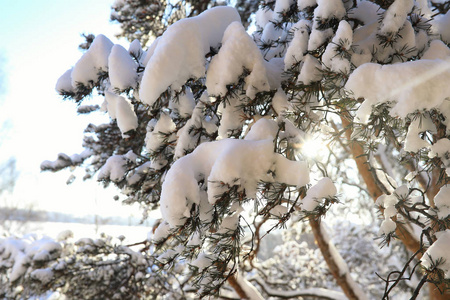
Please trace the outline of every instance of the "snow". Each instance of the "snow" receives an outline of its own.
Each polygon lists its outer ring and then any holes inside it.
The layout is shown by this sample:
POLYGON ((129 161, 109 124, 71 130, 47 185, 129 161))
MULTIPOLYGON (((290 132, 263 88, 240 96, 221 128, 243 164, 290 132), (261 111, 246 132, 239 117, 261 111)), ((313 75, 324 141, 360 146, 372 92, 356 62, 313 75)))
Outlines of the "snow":
POLYGON ((208 255, 203 252, 201 252, 194 261, 191 262, 190 265, 197 267, 199 272, 202 272, 204 268, 208 267, 211 263, 212 260, 211 259, 208 255))
POLYGON ((413 120, 408 128, 408 130, 405 141, 404 148, 405 151, 413 152, 417 152, 423 148, 430 148, 430 143, 424 140, 420 137, 420 133, 428 131, 431 132, 435 132, 436 128, 433 122, 430 118, 424 116, 424 117, 413 120))
POLYGON ((384 216, 385 220, 380 224, 379 235, 383 234, 388 235, 396 230, 396 223, 390 218, 397 215, 397 210, 395 207, 399 200, 398 198, 405 199, 409 193, 409 189, 406 185, 402 185, 395 190, 394 194, 388 195, 383 195, 377 198, 376 204, 384 208, 384 216))
POLYGON ((222 223, 220 224, 220 228, 217 232, 218 235, 223 234, 235 232, 239 225, 240 215, 240 214, 243 210, 243 208, 241 207, 231 215, 227 216, 222 219, 222 223))
POLYGON ((314 82, 320 81, 322 79, 322 75, 320 71, 322 67, 318 59, 309 54, 308 54, 304 57, 303 62, 303 64, 297 82, 305 84, 303 85, 308 85, 314 82))
POLYGON ((436 207, 438 210, 438 216, 440 219, 444 219, 450 215, 450 185, 443 185, 437 195, 435 196, 434 200, 436 207))
POLYGON ((240 21, 239 15, 235 9, 230 7, 214 7, 193 18, 183 19, 170 26, 164 33, 158 41, 153 53, 147 63, 144 72, 139 93, 140 100, 148 105, 152 105, 159 96, 163 92, 170 86, 175 90, 179 90, 184 83, 190 78, 199 78, 205 75, 205 55, 210 52, 210 48, 217 48, 222 39, 223 34, 227 26, 235 21, 240 21))
POLYGON ((421 59, 443 59, 443 60, 447 59, 450 55, 450 48, 446 45, 440 40, 432 40, 430 44, 429 48, 425 51, 421 59))
POLYGON ((111 52, 108 58, 109 72, 109 76, 110 82, 112 87, 120 90, 124 90, 130 88, 135 88, 137 84, 137 64, 132 58, 127 50, 122 46, 117 44, 112 47, 111 52))
POLYGON ((273 22, 269 22, 265 24, 261 37, 261 41, 262 41, 265 43, 270 43, 278 40, 280 36, 283 32, 280 28, 277 28, 273 22))
POLYGON ((251 129, 250 130, 246 135, 244 139, 247 140, 262 140, 269 139, 274 140, 276 137, 278 130, 278 124, 273 120, 265 118, 261 118, 251 125, 251 129))
POLYGON ((409 21, 405 21, 405 22, 399 32, 399 38, 393 46, 393 50, 397 51, 397 53, 403 53, 404 57, 400 58, 396 56, 393 57, 392 63, 402 62, 413 55, 417 53, 417 49, 414 49, 415 45, 417 47, 416 41, 416 37, 414 29, 409 21))
POLYGON ((206 79, 206 85, 209 95, 218 96, 223 96, 227 94, 227 85, 229 85, 237 83, 239 76, 243 74, 245 68, 251 72, 245 79, 245 86, 247 97, 254 98, 257 92, 264 91, 268 91, 270 87, 267 79, 264 60, 260 51, 252 38, 248 35, 240 22, 234 22, 227 27, 223 35, 222 46, 216 56, 214 56, 208 68, 206 79), (247 55, 240 55, 245 52, 247 55))
MULTIPOLYGON (((308 50, 313 51, 319 48, 323 44, 333 35, 333 31, 331 28, 323 29, 319 29, 321 22, 325 20, 329 20, 334 18, 340 20, 343 18, 346 12, 343 2, 340 0, 317 0, 317 6, 314 11, 314 19, 312 29, 308 43, 308 50)), ((302 2, 302 6, 304 5, 302 2)))
POLYGON ((385 219, 388 219, 395 216, 397 213, 397 208, 396 210, 395 206, 388 206, 384 211, 384 215, 385 219))
POLYGON ((105 180, 109 179, 112 181, 117 182, 122 180, 125 176, 125 174, 127 170, 126 166, 127 164, 127 159, 122 155, 114 155, 110 157, 109 157, 106 162, 99 171, 98 176, 98 180, 105 180))
MULTIPOLYGON (((14 237, 9 237, 4 239, 0 239, 1 244, 0 255, 0 267, 7 266, 10 268, 8 276, 10 281, 13 282, 25 275, 30 264, 38 264, 47 261, 56 256, 61 252, 62 248, 60 244, 47 237, 45 237, 37 240, 35 235, 29 235, 20 240, 14 237)), ((53 276, 47 272, 49 270, 43 270, 36 273, 36 279, 46 282, 53 276)))
POLYGON ((297 187, 303 186, 309 182, 309 177, 305 177, 298 174, 308 174, 309 168, 307 162, 299 161, 294 161, 288 160, 283 156, 279 154, 275 154, 275 173, 277 181, 285 183, 290 185, 299 186, 297 187))
POLYGON ((67 92, 74 92, 74 88, 72 85, 72 78, 71 76, 73 68, 70 68, 58 79, 55 88, 55 90, 60 93, 67 92))
POLYGON ((53 161, 46 160, 41 163, 40 168, 42 170, 53 170, 51 171, 59 170, 66 167, 81 164, 84 160, 92 155, 92 151, 90 149, 86 149, 80 154, 74 154, 70 156, 67 156, 69 155, 63 153, 59 153, 57 157, 57 160, 53 161))
POLYGON ((282 19, 278 16, 284 12, 288 11, 290 7, 294 2, 294 0, 277 0, 275 4, 274 11, 275 15, 274 16, 276 19, 277 17, 279 21, 280 20, 282 19))
POLYGON ((182 118, 186 118, 191 116, 196 105, 193 93, 189 87, 186 87, 184 92, 179 95, 178 99, 171 99, 169 106, 170 109, 177 114, 182 118))
POLYGON ((384 13, 384 10, 376 4, 372 2, 363 0, 358 2, 358 4, 356 8, 352 8, 348 13, 348 17, 354 19, 360 20, 365 25, 375 23, 373 22, 377 23, 380 14, 384 13))
POLYGON ((162 240, 167 237, 170 233, 170 226, 166 221, 162 221, 161 223, 156 229, 152 238, 154 240, 152 241, 158 242, 162 240))
POLYGON ((399 186, 401 187, 396 188, 394 192, 396 196, 400 198, 401 199, 406 199, 408 197, 409 193, 409 188, 406 184, 404 185, 399 186))
POLYGON ((125 158, 134 163, 136 163, 138 157, 139 156, 132 151, 134 150, 129 150, 124 156, 125 158))
POLYGON ((271 91, 272 90, 279 88, 281 85, 282 74, 284 69, 284 59, 281 57, 274 57, 268 61, 264 61, 266 70, 266 74, 270 87, 271 91))
POLYGON ((450 152, 450 140, 446 138, 443 138, 439 140, 434 144, 430 147, 429 157, 431 158, 436 157, 445 158, 446 153, 450 152))
POLYGON ((328 198, 333 197, 337 194, 337 189, 331 179, 327 177, 321 179, 307 191, 306 197, 302 199, 302 209, 309 211, 313 211, 315 208, 321 204, 323 198, 328 198))
POLYGON ((348 299, 344 293, 338 291, 321 288, 307 288, 300 291, 281 290, 277 290, 272 288, 266 284, 265 280, 264 280, 256 276, 250 279, 256 281, 261 287, 271 295, 277 296, 281 298, 288 299, 292 299, 302 297, 314 297, 327 299, 344 300, 348 299))
POLYGON ((156 50, 159 42, 161 40, 161 36, 159 36, 159 37, 155 39, 148 49, 144 53, 142 61, 142 63, 144 66, 145 67, 148 63, 152 57, 156 50))
POLYGON ((157 260, 162 263, 166 263, 174 258, 177 254, 177 252, 173 249, 167 249, 166 251, 157 257, 157 260))
POLYGON ((439 157, 443 165, 446 170, 447 175, 450 176, 450 159, 449 155, 450 149, 450 140, 446 138, 441 138, 443 139, 438 140, 435 144, 431 146, 430 153, 429 151, 428 156, 431 158, 435 157, 439 157))
POLYGON ((414 7, 415 5, 413 12, 419 15, 423 15, 425 18, 430 19, 433 14, 433 13, 430 6, 428 1, 426 0, 415 0, 414 7))
POLYGON ((382 195, 376 200, 376 204, 381 206, 385 208, 387 208, 390 206, 394 206, 398 203, 398 199, 393 195, 392 194, 390 195, 382 195))
POLYGON ((384 220, 383 221, 380 226, 379 235, 384 234, 386 235, 391 233, 395 231, 396 229, 396 224, 392 219, 388 218, 384 220))
POLYGON ((249 300, 261 300, 265 299, 263 297, 256 288, 256 287, 251 284, 247 279, 240 274, 240 272, 237 272, 236 276, 236 280, 241 288, 243 289, 245 293, 249 300))
POLYGON ((440 35, 440 36, 444 42, 449 43, 450 43, 450 10, 444 15, 438 15, 431 21, 432 27, 433 32, 436 34, 440 35))
POLYGON ((273 11, 269 9, 260 9, 256 12, 255 17, 255 22, 256 26, 261 27, 259 28, 264 28, 268 22, 272 19, 273 13, 273 11))
POLYGON ((421 260, 422 265, 427 269, 431 269, 435 264, 438 260, 441 260, 437 267, 442 270, 443 270, 445 279, 450 279, 450 251, 447 250, 450 248, 450 230, 448 229, 444 231, 436 233, 437 239, 428 249, 423 256, 421 260))
POLYGON ((46 269, 37 269, 31 272, 30 276, 34 279, 39 281, 44 285, 51 281, 52 277, 53 279, 54 274, 52 270, 48 268, 44 268, 46 269))
POLYGON ((386 11, 382 22, 379 30, 380 34, 388 35, 392 33, 398 32, 405 22, 407 17, 408 13, 411 12, 414 5, 414 0, 395 0, 389 7, 386 11))
POLYGON ((201 238, 200 233, 196 231, 193 234, 190 238, 187 244, 187 246, 199 246, 201 243, 201 238))
POLYGON ((372 106, 390 101, 394 101, 397 103, 391 108, 390 115, 405 118, 408 114, 418 110, 437 108, 442 105, 446 98, 450 96, 450 86, 447 82, 450 75, 450 60, 445 60, 437 59, 435 60, 423 60, 400 63, 392 65, 381 65, 373 63, 366 63, 357 68, 350 76, 345 86, 346 89, 353 92, 353 98, 365 98, 365 100, 356 113, 356 118, 362 123, 367 123, 370 115, 372 106))
POLYGON ((248 198, 255 198, 258 181, 279 182, 301 186, 306 185, 309 181, 309 171, 307 165, 302 162, 291 161, 273 152, 273 139, 250 140, 222 139, 218 141, 204 143, 200 145, 191 153, 178 159, 172 166, 167 174, 162 187, 161 202, 161 212, 164 219, 173 227, 184 224, 184 218, 190 217, 190 209, 193 203, 200 205, 200 191, 198 181, 203 179, 207 180, 207 199, 210 204, 214 204, 220 194, 224 193, 232 186, 237 184, 245 191, 248 198), (272 176, 269 171, 274 172, 272 176))
POLYGON ((108 58, 111 50, 113 46, 113 44, 108 38, 101 34, 98 34, 95 38, 87 52, 85 52, 75 65, 73 69, 71 74, 72 82, 72 86, 76 88, 77 83, 81 83, 86 86, 91 86, 91 82, 98 82, 98 72, 101 71, 108 72, 108 58))
POLYGON ((288 208, 286 206, 282 205, 276 205, 270 210, 270 214, 275 216, 277 217, 281 217, 287 213, 288 212, 288 208))
POLYGON ((278 89, 274 96, 272 100, 272 106, 275 111, 277 115, 282 116, 286 114, 286 112, 292 110, 292 106, 288 101, 287 96, 284 91, 280 88, 281 89, 278 89))
MULTIPOLYGON (((105 37, 100 35, 72 69, 65 72, 58 80, 55 88, 60 92, 73 92, 78 83, 90 86, 99 79, 98 71, 108 71, 110 84, 105 91, 105 108, 112 119, 116 119, 122 134, 138 127, 138 120, 131 101, 117 94, 129 88, 137 88, 139 79, 137 68, 142 63, 145 67, 137 99, 147 105, 153 105, 159 96, 169 88, 172 95, 169 105, 159 116, 148 123, 145 145, 153 161, 128 174, 127 182, 134 185, 149 168, 157 169, 170 163, 157 153, 166 146, 170 146, 168 151, 174 150, 174 163, 164 175, 160 205, 164 220, 151 238, 157 242, 169 236, 173 227, 182 225, 190 217, 193 205, 198 206, 201 222, 211 221, 213 208, 220 197, 235 185, 249 199, 256 198, 259 182, 278 182, 299 187, 307 185, 310 181, 308 163, 300 161, 292 161, 273 151, 276 137, 299 139, 305 134, 284 117, 293 107, 281 86, 281 71, 290 69, 298 63, 299 71, 298 83, 308 85, 323 79, 320 70, 327 68, 334 72, 350 74, 351 61, 341 55, 342 51, 350 52, 353 44, 359 51, 352 56, 352 62, 358 67, 350 76, 345 88, 356 98, 365 98, 356 112, 356 122, 368 123, 373 106, 388 102, 391 115, 410 123, 404 144, 404 151, 417 152, 425 147, 430 158, 439 157, 450 174, 450 160, 446 158, 450 148, 450 140, 427 141, 423 137, 424 132, 436 133, 436 127, 429 117, 412 118, 411 113, 424 110, 437 109, 442 112, 447 123, 450 118, 450 106, 447 101, 450 96, 450 50, 442 41, 434 40, 427 47, 428 40, 420 31, 416 34, 407 16, 414 6, 414 0, 397 0, 385 11, 369 1, 358 1, 358 6, 348 14, 366 24, 354 33, 350 24, 344 20, 340 21, 335 35, 332 28, 324 30, 318 28, 321 20, 343 19, 346 13, 343 2, 339 0, 297 0, 301 9, 316 5, 313 22, 302 20, 292 26, 293 37, 284 56, 265 61, 275 55, 273 51, 264 57, 255 42, 246 32, 235 9, 228 7, 213 8, 193 18, 181 20, 173 25, 144 52, 138 40, 132 42, 128 51, 120 45, 114 45, 105 37), (240 105, 249 98, 254 98, 258 92, 278 89, 270 103, 279 120, 254 115, 244 139, 228 138, 235 132, 240 132, 245 123, 241 117, 240 105), (406 47, 416 47, 415 55, 426 49, 421 60, 406 62, 394 59, 391 65, 364 62, 379 61, 406 47), (207 92, 197 102, 191 90, 183 85, 191 78, 204 78, 207 92), (391 35, 396 33, 400 36, 393 46, 383 52, 375 40, 376 34, 391 35), (193 128, 202 128, 214 134, 218 127, 218 140, 211 142, 194 138, 189 131, 193 128), (228 95, 229 86, 237 83, 244 70, 251 72, 245 79, 245 95, 228 95), (203 115, 205 106, 226 95, 227 99, 219 104, 218 118, 203 115), (329 43, 320 61, 310 53, 325 43, 329 43), (178 132, 173 119, 178 118, 190 118, 178 132), (220 50, 211 59, 204 57, 212 50, 220 50), (281 122, 285 122, 285 133, 280 130, 281 122), (379 14, 384 14, 382 21, 378 23, 379 14), (373 46, 374 56, 368 51, 373 46), (140 61, 133 60, 132 54, 140 61)), ((60 243, 47 243, 19 245, 11 251, 17 252, 10 278, 20 278, 31 261, 45 261, 61 248, 60 243)), ((280 13, 289 8, 294 0, 278 0, 273 11, 260 11, 256 16, 256 26, 264 27, 261 40, 282 40, 286 30, 277 29, 271 21, 280 19, 280 13)), ((409 196, 409 188, 404 185, 396 189, 390 188, 395 194, 379 196, 376 203, 384 208, 384 218, 379 232, 386 235, 395 231, 396 204, 409 196)), ((304 210, 313 211, 327 198, 336 197, 337 191, 332 179, 325 177, 308 189, 301 206, 304 210)), ((99 171, 98 179, 123 180, 127 174, 127 163, 136 162, 136 155, 130 152, 125 155, 112 155, 99 171)), ((448 256, 442 249, 450 246, 450 235, 449 230, 437 234, 438 239, 428 250, 422 262, 426 267, 432 265, 426 256, 443 257, 447 260, 442 267, 448 279, 450 266, 448 256)), ((233 203, 229 214, 223 217, 218 233, 237 230, 243 208, 237 203, 233 203)), ((327 236, 331 254, 338 265, 340 276, 344 275, 362 299, 364 295, 351 277, 347 265, 327 236)), ((446 218, 450 213, 450 187, 444 185, 435 198, 439 218, 446 218)), ((445 41, 450 39, 450 18, 448 13, 432 22, 434 32, 441 34, 445 41)), ((61 154, 56 162, 44 162, 41 167, 54 169, 84 160, 84 156, 74 158, 61 154)), ((54 276, 50 269, 38 269, 30 275, 45 284, 54 276)), ((251 299, 261 299, 259 293, 238 273, 237 278, 251 299)), ((191 264, 202 270, 211 264, 211 258, 203 252, 191 264)), ((164 261, 184 251, 180 247, 168 250, 158 258, 164 261)), ((202 244, 202 235, 196 231, 189 240, 188 247, 202 244)), ((287 212, 288 206, 278 205, 269 212, 280 217, 287 212)), ((387 187, 390 177, 383 172, 377 172, 387 187)), ((87 239, 77 244, 89 246, 99 242, 87 239)), ((57 239, 63 241, 70 237, 70 233, 66 233, 57 239)), ((426 1, 419 1, 423 9, 427 7, 426 1)))
POLYGON ((128 51, 134 57, 139 59, 139 61, 142 61, 142 59, 144 56, 144 52, 141 45, 139 40, 137 38, 130 43, 128 51))
POLYGON ((294 33, 293 37, 286 52, 284 59, 284 63, 285 65, 284 69, 285 71, 291 68, 294 64, 302 61, 305 53, 307 51, 309 35, 308 31, 308 27, 311 27, 311 22, 306 20, 301 20, 294 24, 291 29, 294 33))
POLYGON ((9 276, 9 280, 12 282, 16 281, 18 279, 26 273, 27 267, 27 266, 30 262, 30 258, 25 254, 21 252, 14 257, 14 263, 11 269, 9 276))
POLYGON ((353 33, 352 29, 350 25, 346 20, 342 20, 339 24, 336 34, 333 38, 331 43, 328 44, 322 58, 322 63, 332 71, 338 73, 343 73, 347 74, 350 73, 350 61, 340 55, 342 51, 349 51, 352 44, 353 37, 353 33))
POLYGON ((68 240, 68 239, 73 237, 74 235, 73 231, 71 230, 63 230, 57 235, 56 240, 60 242, 61 241, 63 241, 68 240))
POLYGON ((227 101, 223 101, 220 105, 219 110, 222 115, 221 121, 218 129, 219 139, 231 137, 229 136, 234 132, 239 132, 244 124, 244 120, 242 116, 244 113, 242 109, 238 106, 243 104, 246 99, 239 95, 228 97, 227 101))
POLYGON ((317 5, 317 0, 297 0, 297 4, 300 10, 303 10, 308 7, 312 7, 316 5, 317 5))
POLYGON ((134 108, 131 101, 110 91, 105 91, 105 98, 106 108, 112 120, 117 119, 117 124, 121 132, 123 137, 128 137, 125 133, 138 127, 138 122, 137 117, 134 111, 134 108))
POLYGON ((317 0, 317 4, 318 4, 317 8, 314 10, 314 14, 315 18, 327 19, 336 18, 340 20, 341 19, 345 16, 346 12, 344 5, 342 0, 317 0))
POLYGON ((352 277, 349 271, 347 263, 345 261, 333 243, 331 242, 325 222, 321 222, 320 225, 321 231, 325 242, 328 246, 328 249, 331 255, 333 260, 336 264, 338 268, 340 276, 344 276, 347 283, 352 287, 352 291, 356 294, 358 300, 359 299, 364 300, 368 299, 366 295, 360 286, 356 282, 352 277))
MULTIPOLYGON (((175 125, 171 118, 166 114, 161 114, 159 119, 156 123, 153 129, 153 126, 148 126, 147 130, 147 134, 145 139, 147 151, 151 153, 156 151, 163 145, 164 141, 171 141, 175 138, 172 133, 175 131, 175 125)), ((151 125, 154 123, 149 123, 151 125)))
POLYGON ((313 29, 310 34, 308 42, 308 51, 312 51, 316 50, 328 40, 333 34, 333 30, 330 28, 323 30, 321 30, 317 29, 318 25, 317 23, 318 23, 317 19, 315 19, 313 25, 313 29))

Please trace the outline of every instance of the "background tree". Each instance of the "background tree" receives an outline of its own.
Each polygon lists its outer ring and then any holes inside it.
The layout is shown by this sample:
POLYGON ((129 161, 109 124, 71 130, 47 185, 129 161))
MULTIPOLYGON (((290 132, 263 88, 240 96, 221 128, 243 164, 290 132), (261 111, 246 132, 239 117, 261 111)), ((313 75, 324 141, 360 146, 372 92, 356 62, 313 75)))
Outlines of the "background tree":
POLYGON ((226 298, 311 297, 330 299, 386 298, 403 293, 414 299, 425 294, 424 285, 429 282, 431 299, 448 299, 450 259, 446 250, 450 242, 449 134, 450 60, 450 15, 445 4, 410 0, 382 1, 278 1, 263 1, 255 15, 255 33, 248 35, 236 10, 229 7, 214 7, 197 16, 174 23, 144 51, 135 39, 127 50, 98 34, 77 63, 59 79, 56 87, 61 95, 77 102, 79 113, 93 113, 100 108, 111 116, 112 123, 88 126, 83 143, 86 149, 83 153, 70 156, 61 154, 56 161, 43 162, 41 169, 55 171, 71 166, 85 166, 87 179, 95 175, 105 184, 114 184, 126 195, 125 204, 139 203, 145 213, 159 207, 163 218, 146 241, 127 246, 109 237, 71 242, 45 240, 25 241, 12 238, 2 240, 0 251, 5 293, 9 297, 21 297, 53 290, 75 297, 93 298, 101 294, 108 298, 189 297, 214 295, 226 298), (283 226, 289 228, 270 260, 263 260, 262 240, 283 226), (375 230, 384 249, 376 250, 371 243, 363 247, 366 234, 375 230), (307 233, 314 237, 317 249, 309 252, 307 244, 294 232, 307 233), (333 218, 349 218, 358 214, 372 229, 333 218), (376 202, 382 222, 379 227, 367 199, 376 202), (373 280, 376 266, 380 285, 362 289, 373 280), (95 90, 104 103, 89 97, 95 90), (300 228, 299 221, 306 221, 310 227, 300 228), (304 284, 294 279, 299 275, 306 279, 304 284), (308 149, 312 143, 316 147, 313 156, 308 149), (343 241, 339 238, 348 232, 352 235, 343 241), (317 267, 310 274, 312 258, 317 267))
MULTIPOLYGON (((142 0, 116 0, 112 6, 111 21, 119 23, 122 31, 118 35, 118 37, 126 37, 131 43, 135 38, 139 40, 143 46, 147 46, 148 42, 161 35, 166 30, 168 26, 181 19, 195 16, 209 8, 217 6, 230 5, 232 1, 212 1, 208 0, 194 1, 164 1, 142 0)), ((247 28, 251 22, 251 14, 257 10, 259 1, 255 0, 247 1, 238 0, 233 2, 241 17, 243 25, 247 28)))

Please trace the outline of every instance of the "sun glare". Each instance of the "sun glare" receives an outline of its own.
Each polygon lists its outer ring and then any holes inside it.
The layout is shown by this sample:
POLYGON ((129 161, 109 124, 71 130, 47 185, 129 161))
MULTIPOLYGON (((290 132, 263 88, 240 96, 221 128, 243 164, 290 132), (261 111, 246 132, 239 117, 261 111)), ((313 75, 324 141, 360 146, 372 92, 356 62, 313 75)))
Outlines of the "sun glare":
POLYGON ((324 156, 328 153, 328 149, 324 141, 320 139, 307 139, 302 145, 300 149, 300 153, 308 158, 317 159, 324 156))

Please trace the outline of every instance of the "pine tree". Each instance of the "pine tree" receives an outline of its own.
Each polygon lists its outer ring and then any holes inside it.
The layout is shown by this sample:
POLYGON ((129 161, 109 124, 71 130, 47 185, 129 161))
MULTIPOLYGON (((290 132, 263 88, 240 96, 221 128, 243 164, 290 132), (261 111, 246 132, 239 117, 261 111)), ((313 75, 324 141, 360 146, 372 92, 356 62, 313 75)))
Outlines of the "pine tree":
POLYGON ((68 241, 68 234, 61 236, 60 241, 3 239, 0 244, 2 293, 6 297, 23 297, 57 290, 70 297, 125 299, 158 298, 176 299, 212 296, 255 299, 271 297, 321 297, 325 299, 345 299, 387 298, 402 294, 415 299, 429 293, 431 299, 448 299, 450 269, 448 247, 450 243, 450 113, 448 80, 450 76, 450 15, 447 3, 405 0, 385 1, 264 0, 255 14, 255 31, 248 35, 235 8, 215 6, 196 16, 173 23, 146 49, 135 39, 126 50, 102 35, 97 36, 77 63, 59 78, 56 88, 62 96, 77 103, 79 112, 89 114, 100 109, 110 115, 112 123, 88 126, 83 143, 86 150, 78 155, 60 155, 56 161, 46 161, 40 166, 44 170, 57 171, 64 168, 82 166, 86 168, 86 178, 96 177, 105 185, 114 184, 126 195, 125 204, 139 203, 146 213, 159 208, 163 217, 148 239, 130 246, 105 236, 95 240, 84 239, 74 243, 68 241), (273 250, 273 258, 263 260, 262 245, 273 232, 283 232, 281 244, 273 250), (343 221, 352 214, 367 215, 370 229, 343 221), (376 231, 382 249, 375 248, 365 234, 376 231), (317 249, 309 251, 305 233, 313 236, 317 249), (378 285, 363 289, 376 276, 380 277, 378 285), (377 207, 381 225, 372 213, 372 207, 377 207), (312 143, 316 147, 313 155, 307 149, 312 143), (330 216, 342 218, 337 223, 330 216))
MULTIPOLYGON (((164 1, 142 0, 116 0, 112 6, 111 21, 119 23, 122 31, 117 36, 124 37, 131 41, 138 39, 142 45, 147 45, 149 41, 163 34, 166 29, 175 22, 181 19, 195 16, 209 8, 222 5, 230 5, 232 1, 212 1, 208 0, 196 1, 164 1)), ((251 20, 251 14, 258 9, 258 1, 254 0, 249 1, 237 0, 234 5, 240 14, 243 25, 247 28, 250 24, 251 20)))

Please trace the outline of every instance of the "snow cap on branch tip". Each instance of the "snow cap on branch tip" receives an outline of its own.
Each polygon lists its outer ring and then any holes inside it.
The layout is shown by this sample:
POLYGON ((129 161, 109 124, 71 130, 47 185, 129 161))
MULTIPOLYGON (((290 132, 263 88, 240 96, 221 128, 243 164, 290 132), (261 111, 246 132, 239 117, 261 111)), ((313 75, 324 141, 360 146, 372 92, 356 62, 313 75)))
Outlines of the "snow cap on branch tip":
POLYGON ((70 92, 68 93, 75 92, 75 88, 72 85, 72 79, 71 75, 73 70, 73 68, 70 68, 58 78, 55 88, 55 89, 59 94, 63 94, 65 92, 70 92))
POLYGON ((447 250, 450 248, 450 229, 436 233, 437 239, 428 249, 424 254, 421 260, 423 266, 428 269, 433 269, 434 265, 438 269, 442 270, 446 279, 450 279, 450 251, 447 250))
POLYGON ((312 211, 321 204, 324 198, 328 198, 336 196, 337 191, 336 187, 330 178, 325 177, 320 180, 308 190, 305 197, 302 201, 302 209, 308 211, 312 211))
POLYGON ((89 85, 89 82, 96 82, 100 76, 98 74, 101 70, 107 73, 108 69, 108 58, 112 48, 114 44, 105 36, 99 33, 95 38, 90 47, 77 62, 74 67, 71 74, 72 84, 73 87, 76 87, 79 82, 85 85, 89 85))
POLYGON ((264 91, 268 91, 270 88, 267 77, 264 59, 258 47, 253 40, 248 34, 240 22, 232 22, 226 29, 223 35, 222 42, 222 46, 216 56, 211 60, 206 77, 206 86, 210 95, 220 96, 224 96, 228 93, 227 85, 236 84, 245 69, 251 72, 245 79, 245 85, 246 95, 251 98, 254 98, 257 92, 264 91))
POLYGON ((407 16, 412 10, 414 6, 414 0, 395 0, 389 7, 385 12, 384 18, 382 20, 381 26, 378 33, 385 35, 398 32, 404 24, 406 20, 407 16))
POLYGON ((367 63, 360 66, 351 74, 344 88, 352 92, 355 99, 364 98, 365 100, 358 109, 356 113, 356 119, 363 123, 367 123, 371 114, 373 106, 391 101, 395 101, 395 105, 389 110, 391 115, 403 118, 417 110, 439 108, 450 95, 450 85, 448 85, 448 79, 450 76, 450 60, 434 59, 436 60, 425 60, 411 61, 389 65, 383 65, 372 63, 367 63))
POLYGON ((292 67, 295 63, 299 63, 303 60, 304 54, 307 51, 309 35, 308 31, 308 27, 311 27, 311 22, 307 20, 301 20, 293 25, 291 29, 293 32, 293 37, 286 51, 284 58, 284 70, 286 71, 292 67))
POLYGON ((155 41, 155 47, 151 46, 153 53, 146 64, 139 93, 141 101, 151 106, 161 94, 170 86, 175 90, 179 90, 184 83, 191 78, 198 78, 204 76, 205 72, 206 54, 209 53, 211 48, 217 48, 221 42, 223 34, 228 25, 235 21, 240 22, 240 17, 235 8, 222 6, 212 8, 195 17, 180 20, 169 27, 159 39, 155 41))
POLYGON ((112 87, 121 90, 125 90, 131 87, 135 88, 137 84, 137 69, 138 65, 136 63, 132 58, 129 53, 125 48, 117 44, 112 47, 111 52, 108 58, 109 70, 109 76, 112 87))
POLYGON ((138 127, 138 119, 131 101, 110 91, 105 91, 105 106, 112 120, 116 119, 119 128, 122 134, 122 137, 127 137, 125 133, 135 129, 138 127))
POLYGON ((450 185, 443 185, 440 190, 435 197, 434 201, 436 206, 437 209, 438 207, 438 217, 441 219, 447 218, 450 214, 450 185))

